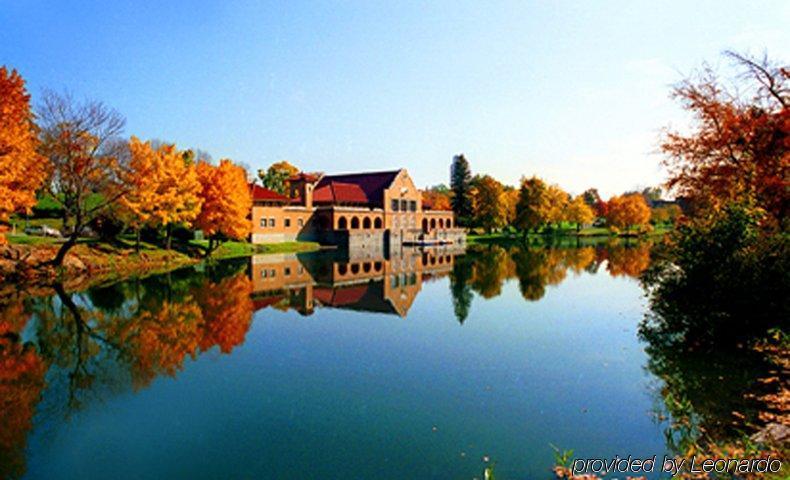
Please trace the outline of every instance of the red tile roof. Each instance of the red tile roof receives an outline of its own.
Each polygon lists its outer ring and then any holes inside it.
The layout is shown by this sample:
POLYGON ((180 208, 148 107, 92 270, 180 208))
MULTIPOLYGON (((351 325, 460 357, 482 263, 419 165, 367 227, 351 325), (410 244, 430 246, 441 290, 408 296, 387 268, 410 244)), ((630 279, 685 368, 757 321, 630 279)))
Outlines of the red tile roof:
POLYGON ((256 184, 251 184, 251 192, 253 201, 271 201, 288 202, 291 200, 289 198, 274 191, 256 184))
POLYGON ((322 177, 316 186, 313 198, 314 203, 359 203, 374 206, 383 206, 383 191, 390 186, 400 171, 395 171, 360 173, 356 174, 327 175, 322 177))

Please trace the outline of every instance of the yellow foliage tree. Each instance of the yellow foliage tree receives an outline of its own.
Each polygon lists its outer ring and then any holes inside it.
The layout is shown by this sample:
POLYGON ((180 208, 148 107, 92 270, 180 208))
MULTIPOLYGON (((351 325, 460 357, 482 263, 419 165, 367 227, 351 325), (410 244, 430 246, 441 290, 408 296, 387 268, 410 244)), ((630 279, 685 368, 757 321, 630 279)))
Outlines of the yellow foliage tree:
POLYGON ((607 221, 610 226, 620 229, 625 229, 629 230, 635 226, 643 226, 649 222, 651 215, 650 209, 641 194, 636 193, 612 197, 607 203, 608 204, 607 221))
POLYGON ((554 223, 557 224, 565 219, 565 214, 569 196, 562 188, 557 185, 549 185, 544 192, 544 202, 542 202, 542 208, 544 208, 543 216, 548 224, 554 223))
POLYGON ((156 227, 165 227, 167 231, 166 248, 170 249, 171 229, 173 224, 182 223, 191 224, 198 216, 203 200, 201 196, 202 186, 198 178, 196 166, 171 144, 163 144, 154 149, 150 142, 142 142, 133 136, 128 143, 131 157, 126 181, 130 188, 129 192, 119 202, 132 214, 133 224, 138 228, 144 224, 156 227))
POLYGON ((512 225, 516 222, 517 214, 517 205, 519 201, 519 189, 507 188, 500 196, 500 203, 502 206, 504 217, 504 223, 507 225, 512 225))
MULTIPOLYGON (((15 70, 9 71, 4 67, 0 67, 0 223, 8 222, 10 214, 22 210, 29 210, 36 202, 35 192, 42 184, 47 174, 47 163, 45 158, 37 154, 38 141, 29 102, 30 97, 25 88, 24 80, 15 70)), ((4 227, 0 225, 0 244, 6 243, 3 233, 4 227)))
POLYGON ((585 202, 583 196, 580 195, 575 198, 567 205, 565 217, 568 221, 576 223, 577 228, 577 232, 579 232, 583 224, 589 224, 595 220, 595 214, 591 207, 585 202))
POLYGON ((195 222, 196 227, 202 229, 209 239, 209 244, 206 254, 210 255, 215 247, 216 243, 224 238, 241 239, 247 236, 251 229, 251 224, 248 218, 252 205, 251 197, 246 178, 245 170, 227 159, 222 159, 217 167, 204 162, 198 163, 197 168, 198 177, 202 186, 201 197, 203 201, 202 208, 195 222))
POLYGON ((505 210, 500 202, 500 198, 504 192, 502 184, 490 176, 486 175, 479 179, 476 185, 473 202, 473 207, 474 223, 480 225, 488 232, 503 225, 505 216, 505 210))

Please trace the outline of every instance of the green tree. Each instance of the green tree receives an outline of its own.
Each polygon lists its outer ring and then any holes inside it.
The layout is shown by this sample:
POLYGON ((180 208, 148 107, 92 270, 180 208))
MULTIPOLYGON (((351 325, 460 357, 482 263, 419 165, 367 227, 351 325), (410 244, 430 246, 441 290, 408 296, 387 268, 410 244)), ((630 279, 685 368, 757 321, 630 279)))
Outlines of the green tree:
POLYGON ((283 195, 287 195, 288 183, 288 178, 300 172, 299 169, 288 162, 283 160, 272 164, 267 170, 260 169, 258 172, 258 176, 262 181, 264 187, 279 193, 283 195))
POLYGON ((463 154, 459 154, 454 157, 452 162, 450 178, 452 194, 452 199, 451 203, 452 209, 461 225, 465 226, 469 224, 473 213, 472 208, 471 185, 472 178, 469 163, 463 154))

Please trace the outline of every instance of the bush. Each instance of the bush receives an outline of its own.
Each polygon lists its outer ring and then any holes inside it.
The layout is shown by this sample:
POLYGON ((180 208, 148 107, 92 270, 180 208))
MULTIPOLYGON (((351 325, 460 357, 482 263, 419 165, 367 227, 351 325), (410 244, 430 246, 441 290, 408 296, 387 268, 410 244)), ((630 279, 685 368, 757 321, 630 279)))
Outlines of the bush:
POLYGON ((639 330, 649 341, 658 340, 711 345, 729 341, 744 341, 762 337, 771 328, 781 326, 781 319, 790 318, 790 256, 786 233, 761 229, 762 211, 744 204, 731 204, 713 218, 680 226, 673 237, 668 257, 656 263, 642 279, 650 292, 651 315, 639 330))

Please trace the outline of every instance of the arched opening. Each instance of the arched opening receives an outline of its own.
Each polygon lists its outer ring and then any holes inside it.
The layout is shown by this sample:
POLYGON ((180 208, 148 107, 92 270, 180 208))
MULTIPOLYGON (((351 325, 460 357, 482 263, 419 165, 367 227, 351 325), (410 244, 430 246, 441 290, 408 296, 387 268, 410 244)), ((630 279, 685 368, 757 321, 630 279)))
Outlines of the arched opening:
POLYGON ((338 222, 338 229, 340 230, 344 230, 348 229, 348 223, 346 217, 340 217, 339 221, 338 222))
POLYGON ((351 221, 351 229, 359 229, 360 223, 358 217, 353 217, 351 221))
POLYGON ((452 219, 448 219, 446 224, 447 228, 452 228, 452 219))
POLYGON ((430 222, 430 229, 433 230, 436 228, 436 219, 431 219, 430 222))
POLYGON ((451 261, 451 257, 450 255, 446 255, 445 258, 446 263, 450 263, 451 261))
POLYGON ((339 265, 338 266, 338 274, 341 275, 346 275, 347 271, 347 264, 341 264, 339 265))
POLYGON ((371 264, 368 262, 364 262, 362 268, 364 273, 369 273, 371 270, 371 264))
POLYGON ((431 265, 435 265, 436 263, 436 258, 432 256, 431 258, 430 256, 430 263, 431 265))
POLYGON ((363 228, 366 229, 370 229, 371 227, 371 222, 370 218, 366 217, 365 217, 363 221, 363 228))
POLYGON ((379 229, 381 229, 383 225, 382 223, 382 219, 380 218, 376 218, 374 221, 374 228, 379 229))
POLYGON ((376 272, 380 272, 382 268, 382 263, 379 261, 378 261, 374 263, 374 269, 376 272))
POLYGON ((422 223, 422 228, 423 232, 428 232, 428 220, 425 218, 423 218, 422 223))
POLYGON ((351 273, 354 274, 358 274, 360 269, 359 264, 355 264, 357 263, 351 265, 351 273))
POLYGON ((444 221, 443 219, 439 219, 438 225, 439 223, 439 228, 442 229, 444 228, 444 221))
POLYGON ((423 253, 421 261, 423 266, 427 266, 428 264, 428 257, 427 253, 423 253))

